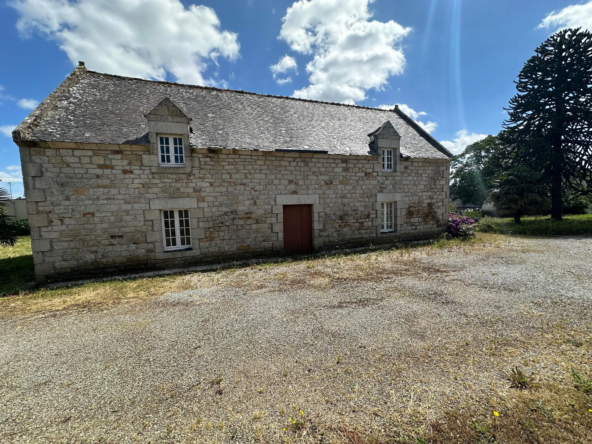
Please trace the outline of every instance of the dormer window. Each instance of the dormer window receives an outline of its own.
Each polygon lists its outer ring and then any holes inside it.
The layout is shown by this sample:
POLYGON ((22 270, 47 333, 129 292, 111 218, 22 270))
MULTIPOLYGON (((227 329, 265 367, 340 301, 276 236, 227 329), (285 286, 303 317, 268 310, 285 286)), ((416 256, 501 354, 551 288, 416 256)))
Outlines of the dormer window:
POLYGON ((394 150, 392 149, 382 149, 382 171, 387 172, 393 172, 394 170, 393 155, 394 150))
POLYGON ((159 161, 161 166, 185 166, 185 155, 184 150, 183 137, 179 135, 158 135, 159 153, 159 161))

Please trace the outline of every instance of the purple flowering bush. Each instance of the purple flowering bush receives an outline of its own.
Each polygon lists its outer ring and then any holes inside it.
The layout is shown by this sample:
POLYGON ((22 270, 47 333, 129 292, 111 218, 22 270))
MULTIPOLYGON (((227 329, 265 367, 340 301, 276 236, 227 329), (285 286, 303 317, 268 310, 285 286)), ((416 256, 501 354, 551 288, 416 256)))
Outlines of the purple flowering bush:
POLYGON ((475 225, 479 222, 479 218, 473 218, 468 216, 464 216, 454 213, 449 213, 449 222, 448 227, 446 231, 446 238, 451 239, 457 238, 463 240, 467 240, 471 238, 476 236, 474 229, 475 225))

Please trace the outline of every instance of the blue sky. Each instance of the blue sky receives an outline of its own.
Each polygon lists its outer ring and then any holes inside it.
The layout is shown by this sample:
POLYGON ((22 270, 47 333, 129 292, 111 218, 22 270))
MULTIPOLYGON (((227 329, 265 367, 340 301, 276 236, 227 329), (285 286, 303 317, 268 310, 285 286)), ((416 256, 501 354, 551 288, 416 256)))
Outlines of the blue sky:
POLYGON ((208 85, 256 92, 379 107, 397 104, 455 153, 488 134, 497 134, 505 117, 503 109, 515 91, 513 83, 526 60, 549 34, 564 27, 581 26, 592 30, 592 1, 567 0, 205 0, 199 1, 155 0, 0 0, 0 179, 12 180, 14 195, 23 195, 18 149, 11 140, 10 131, 66 77, 80 59, 92 70, 130 76, 208 85))

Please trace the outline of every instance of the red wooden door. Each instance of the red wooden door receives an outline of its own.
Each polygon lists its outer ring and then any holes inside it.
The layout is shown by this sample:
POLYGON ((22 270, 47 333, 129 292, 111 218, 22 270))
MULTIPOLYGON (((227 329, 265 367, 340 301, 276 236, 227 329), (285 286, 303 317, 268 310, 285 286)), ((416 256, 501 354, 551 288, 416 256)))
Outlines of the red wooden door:
POLYGON ((284 236, 284 253, 287 255, 295 255, 308 254, 312 253, 312 205, 284 205, 283 210, 284 236))

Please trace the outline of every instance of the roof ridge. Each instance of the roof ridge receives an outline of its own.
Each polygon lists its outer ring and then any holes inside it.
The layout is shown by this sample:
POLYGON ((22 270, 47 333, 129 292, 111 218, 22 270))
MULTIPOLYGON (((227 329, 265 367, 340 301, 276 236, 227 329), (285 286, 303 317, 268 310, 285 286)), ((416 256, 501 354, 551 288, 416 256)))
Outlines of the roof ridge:
POLYGON ((63 94, 74 86, 79 83, 80 79, 86 75, 88 71, 84 66, 84 64, 80 64, 61 82, 59 86, 46 97, 12 132, 13 141, 18 144, 19 141, 27 140, 31 134, 40 123, 43 118, 48 114, 53 106, 60 98, 63 94))
POLYGON ((397 104, 395 107, 393 111, 407 123, 411 126, 435 148, 439 151, 444 154, 450 158, 455 156, 438 141, 434 138, 420 125, 401 110, 397 104))
POLYGON ((354 105, 341 103, 307 99, 286 96, 258 93, 249 91, 228 89, 199 85, 188 84, 173 82, 158 80, 153 80, 134 77, 123 76, 89 70, 88 73, 93 74, 127 80, 131 80, 155 83, 166 85, 176 86, 199 89, 250 95, 280 99, 292 100, 296 101, 338 106, 363 109, 367 109, 385 112, 392 112, 395 110, 390 110, 360 105, 354 105))

